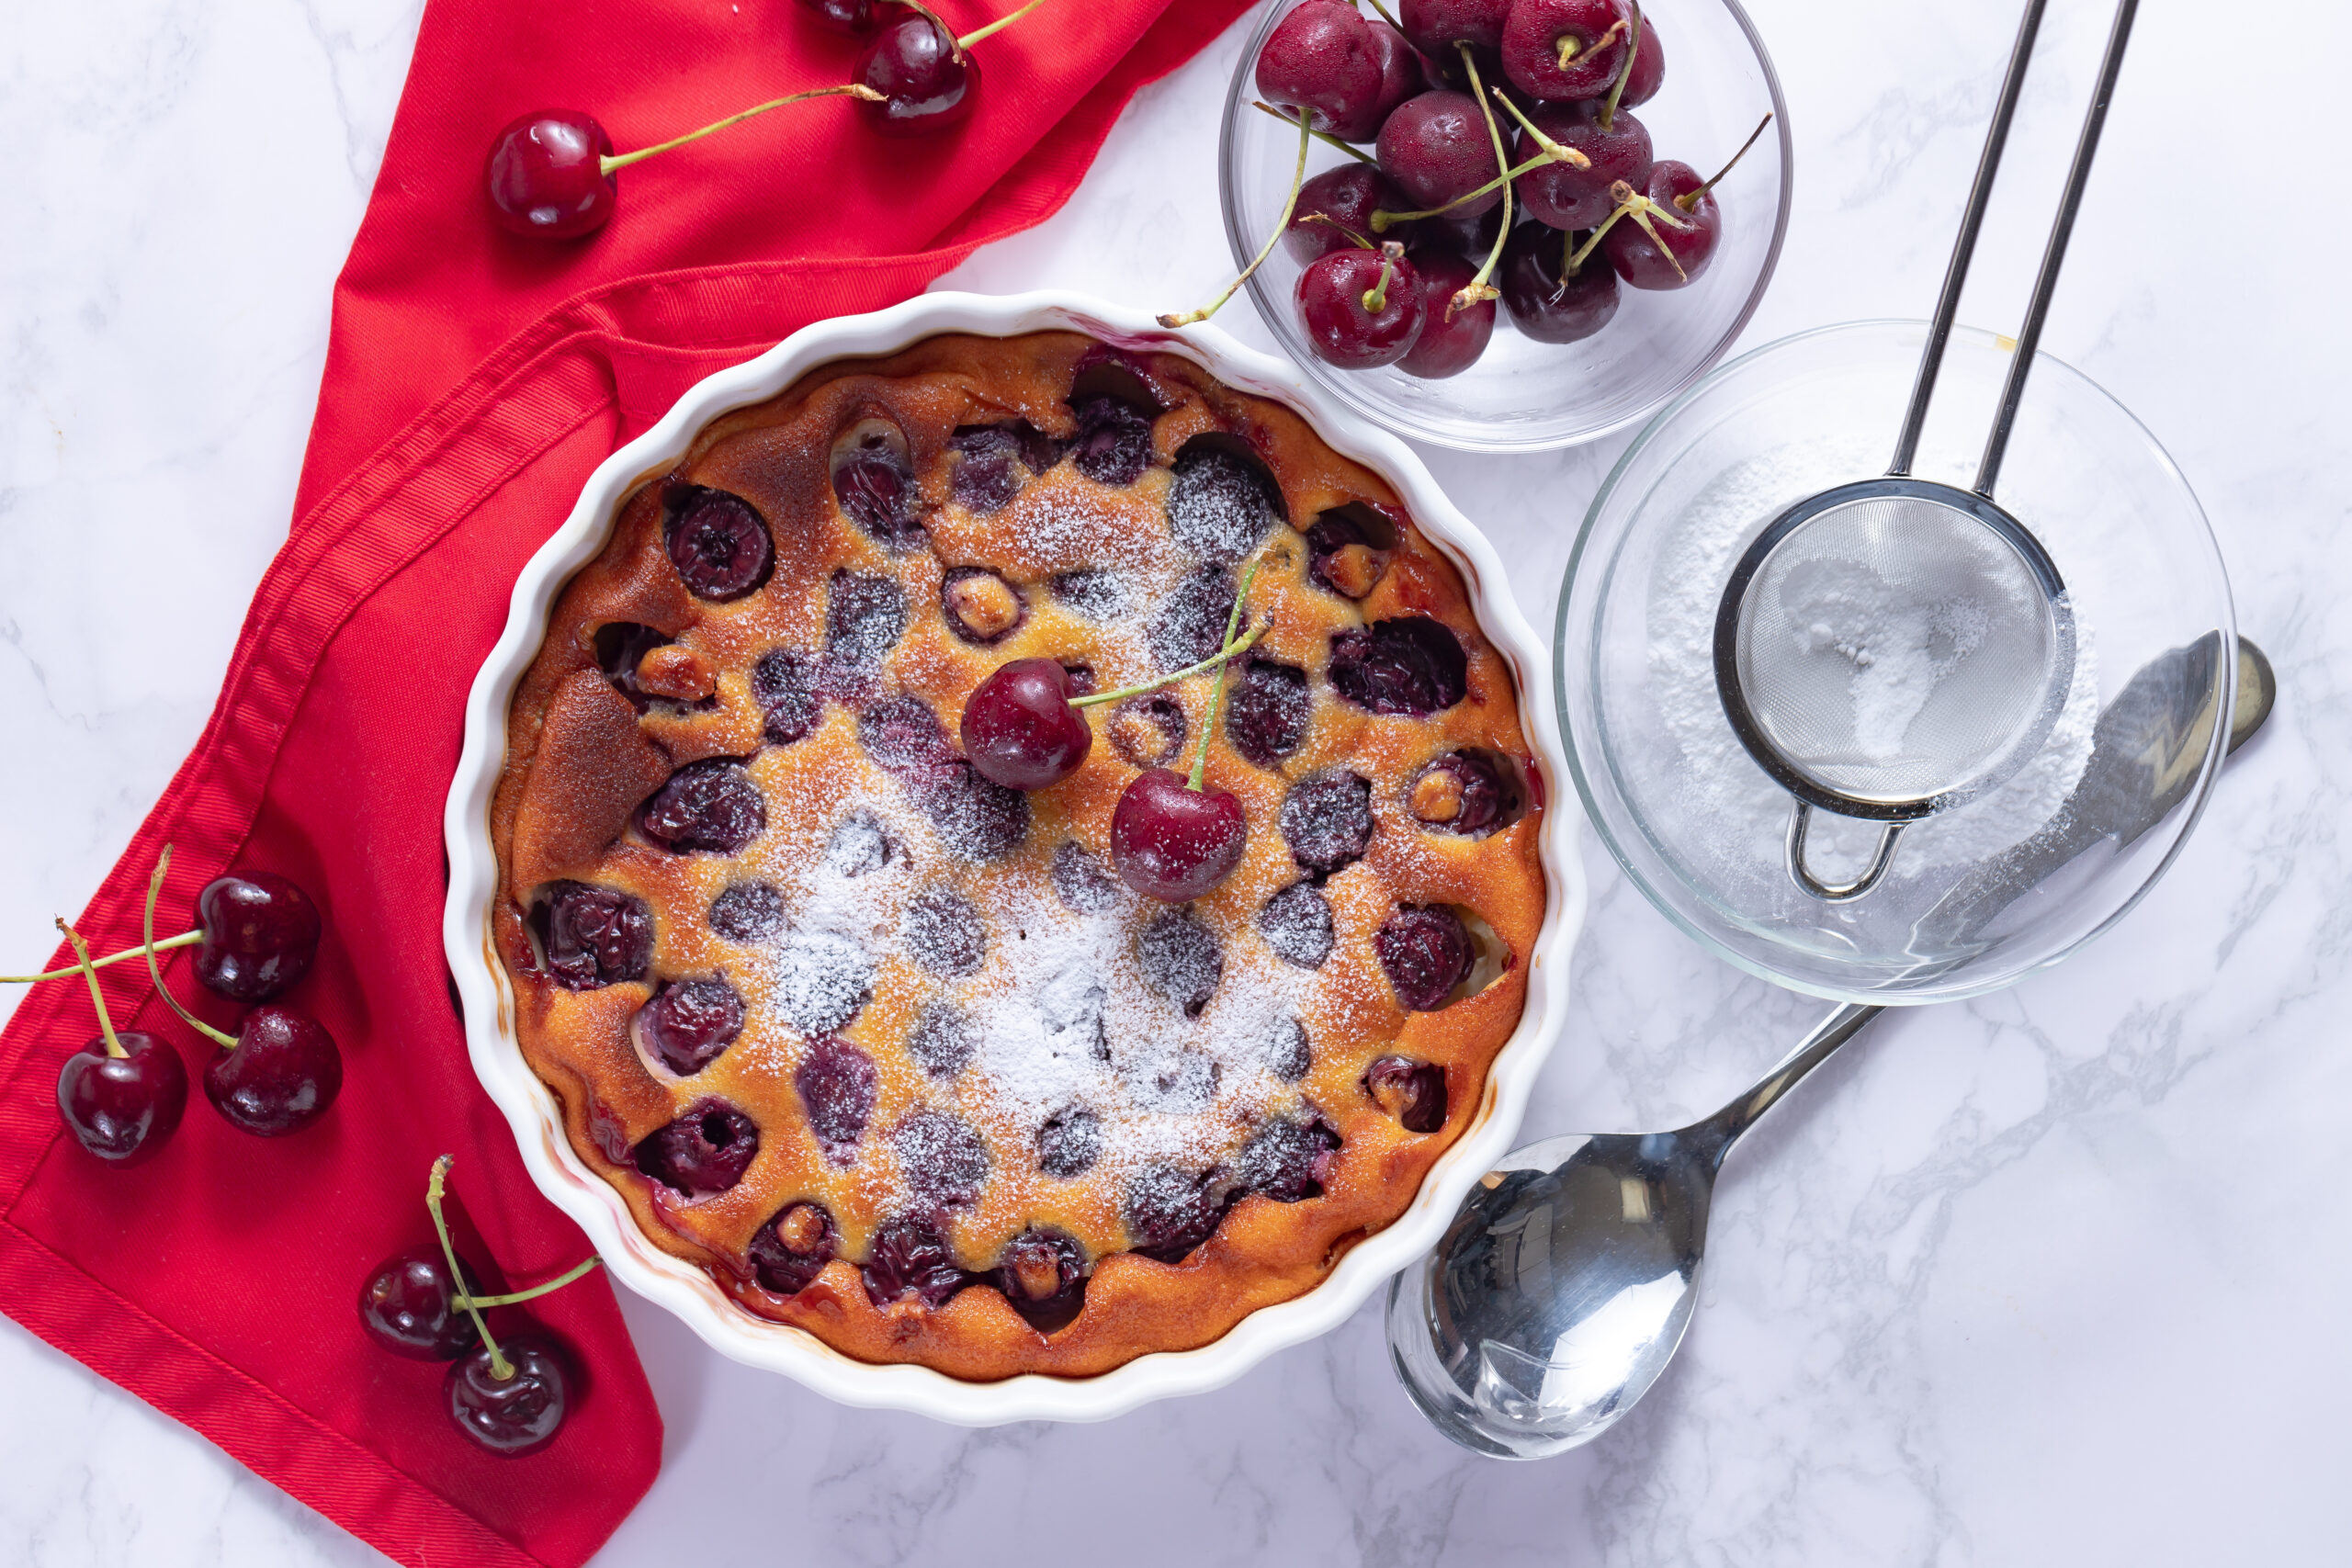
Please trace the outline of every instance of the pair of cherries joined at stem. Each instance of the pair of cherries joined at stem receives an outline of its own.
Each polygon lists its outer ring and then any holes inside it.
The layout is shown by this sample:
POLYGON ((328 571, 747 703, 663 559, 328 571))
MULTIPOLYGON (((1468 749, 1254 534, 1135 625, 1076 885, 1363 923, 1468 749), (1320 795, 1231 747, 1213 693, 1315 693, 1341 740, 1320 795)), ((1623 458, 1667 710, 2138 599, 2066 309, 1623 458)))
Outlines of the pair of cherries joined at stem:
POLYGON ((1113 867, 1135 891, 1165 902, 1182 903, 1205 895, 1238 865, 1247 843, 1247 820, 1238 798, 1229 792, 1204 786, 1207 750, 1223 693, 1223 667, 1251 647, 1267 629, 1262 625, 1238 637, 1242 613, 1260 563, 1252 562, 1241 581, 1217 653, 1148 682, 1083 696, 1072 691, 1068 669, 1050 658, 1012 660, 978 683, 966 701, 959 731, 974 771, 1006 787, 1028 791, 1049 787, 1077 772, 1091 750, 1093 733, 1080 708, 1144 694, 1198 674, 1216 672, 1189 778, 1163 766, 1146 770, 1127 784, 1114 809, 1110 833, 1113 867))
POLYGON ((438 1246, 409 1249, 383 1261, 362 1284, 356 1306, 363 1329, 381 1348, 408 1359, 451 1362, 444 1385, 444 1403, 453 1425, 479 1446, 501 1457, 519 1457, 538 1451, 553 1440, 570 1410, 571 1387, 567 1357, 555 1340, 536 1332, 509 1336, 503 1343, 492 1336, 482 1314, 486 1309, 519 1304, 564 1287, 590 1272, 601 1260, 594 1255, 553 1280, 514 1292, 473 1294, 480 1274, 458 1257, 442 1206, 453 1156, 436 1158, 428 1179, 426 1201, 438 1246))
POLYGON ((177 1049, 157 1035, 114 1029, 96 972, 113 964, 143 955, 157 992, 184 1021, 222 1047, 202 1073, 206 1095, 230 1124, 262 1137, 287 1134, 309 1125, 333 1103, 343 1081, 340 1053, 328 1032, 306 1013, 272 1000, 309 971, 322 934, 318 908, 298 885, 269 873, 253 873, 219 877, 199 894, 198 929, 159 941, 153 935, 154 907, 171 860, 167 845, 150 881, 141 944, 95 960, 78 931, 57 921, 78 958, 74 965, 35 975, 0 977, 6 982, 34 983, 81 976, 89 987, 101 1032, 65 1059, 57 1083, 60 1117, 84 1148, 110 1166, 133 1167, 153 1156, 179 1124, 187 1097, 187 1074, 177 1049), (164 984, 157 954, 193 944, 198 947, 194 967, 206 987, 232 1000, 252 1003, 234 1036, 196 1020, 164 984))
POLYGON ((945 131, 968 118, 978 96, 980 73, 971 46, 1027 16, 1045 0, 1030 0, 1013 13, 959 36, 921 0, 803 0, 803 6, 828 28, 869 39, 854 69, 852 81, 785 95, 654 145, 620 154, 596 118, 575 109, 542 109, 516 118, 494 137, 484 166, 484 189, 500 226, 521 235, 570 240, 594 232, 610 220, 617 206, 617 171, 780 107, 826 96, 850 96, 871 130, 887 137, 909 137, 945 131))

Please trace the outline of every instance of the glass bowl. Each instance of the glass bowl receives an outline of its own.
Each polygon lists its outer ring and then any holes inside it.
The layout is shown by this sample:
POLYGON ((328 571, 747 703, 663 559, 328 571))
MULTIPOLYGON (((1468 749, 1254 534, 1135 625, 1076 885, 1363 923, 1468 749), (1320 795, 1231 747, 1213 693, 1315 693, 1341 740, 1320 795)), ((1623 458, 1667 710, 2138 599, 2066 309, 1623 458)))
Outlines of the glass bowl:
MULTIPOLYGON (((1306 344, 1293 300, 1302 266, 1279 244, 1248 286, 1258 310, 1284 352, 1340 402, 1403 436, 1464 450, 1525 453, 1571 446, 1629 426, 1694 383, 1726 353, 1759 303, 1780 254, 1791 210, 1792 142, 1780 84, 1760 39, 1736 0, 1659 0, 1643 10, 1655 20, 1668 65, 1661 91, 1636 110, 1660 158, 1678 158, 1712 175, 1770 112, 1774 122, 1717 189, 1724 226, 1712 265, 1694 285, 1667 293, 1623 288, 1616 317, 1592 337, 1572 345, 1545 344, 1518 335, 1499 302, 1493 341, 1476 366, 1453 378, 1424 381, 1396 369, 1342 370, 1318 358, 1306 344)), ((1227 96, 1220 150, 1221 206, 1237 270, 1257 254, 1283 209, 1296 161, 1297 131, 1254 107, 1256 59, 1273 26, 1301 0, 1276 0, 1263 13, 1240 59, 1227 96)), ((1309 154, 1308 177, 1346 160, 1346 154, 1317 141, 1309 154)))
MULTIPOLYGON (((1553 659, 1572 773, 1600 834, 1632 879, 1670 919, 1735 964, 1775 982, 1833 999, 1897 1005, 1978 995, 2060 959, 2120 916, 2154 883, 2192 827, 2224 750, 2236 663, 2234 620, 2223 564, 2197 499, 2150 432, 2086 377, 2043 354, 2029 379, 1996 499, 2045 545, 2072 598, 2078 649, 2064 715, 2021 773, 1992 792, 1906 829, 1884 882, 1849 903, 1824 902, 1797 888, 1783 861, 1792 801, 1741 749, 1722 709, 1711 653, 1716 606, 1737 558, 1779 512, 1822 489, 1883 472, 1911 388, 1926 323, 1871 321, 1784 338, 1724 366, 1659 415, 1635 440, 1596 496, 1574 549, 1560 601, 1553 659)), ((1915 472, 1965 489, 1971 482, 2014 344, 1964 329, 1952 335, 1915 472)), ((1878 840, 1878 824, 1815 813, 1809 861, 1830 878, 1860 871, 1878 840)))

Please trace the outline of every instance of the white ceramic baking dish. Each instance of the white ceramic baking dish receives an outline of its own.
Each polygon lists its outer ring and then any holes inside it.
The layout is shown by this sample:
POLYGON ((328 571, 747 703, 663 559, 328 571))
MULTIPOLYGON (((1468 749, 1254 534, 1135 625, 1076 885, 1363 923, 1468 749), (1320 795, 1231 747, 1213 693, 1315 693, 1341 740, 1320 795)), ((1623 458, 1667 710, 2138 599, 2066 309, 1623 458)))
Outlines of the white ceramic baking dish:
POLYGON ((616 1280, 675 1314, 717 1350, 749 1366, 783 1373, 842 1404, 901 1409, 970 1427, 1034 1419, 1101 1420, 1159 1399, 1218 1388, 1275 1351, 1320 1335, 1345 1320, 1388 1277, 1433 1245, 1468 1187, 1512 1145, 1533 1081, 1567 1014, 1569 954, 1585 912, 1586 885, 1577 852, 1577 822, 1556 728, 1547 650, 1515 605, 1505 564, 1402 442, 1340 406, 1287 363, 1241 345, 1211 325, 1167 331, 1138 311, 1078 297, 1041 292, 1003 298, 935 292, 876 313, 822 321, 693 388, 661 422, 599 466, 571 513, 519 575, 505 630, 477 676, 467 704, 463 748, 444 822, 450 874, 443 931, 478 1077, 512 1124, 526 1165, 544 1194, 582 1225, 616 1280), (1192 1351, 1150 1353, 1112 1371, 1084 1380, 1027 1375, 991 1383, 964 1382, 918 1365, 871 1365, 840 1354, 805 1332, 751 1314, 729 1300, 699 1268, 662 1251, 642 1235, 618 1193, 574 1156, 552 1094, 526 1065, 513 1031, 514 995, 491 945, 490 922, 498 883, 488 814, 502 766, 511 694, 539 649, 552 600, 571 576, 603 550, 624 498, 681 457, 700 428, 725 412, 777 395, 812 367, 841 357, 887 355, 940 333, 1004 336, 1065 329, 1125 346, 1187 356, 1229 385, 1291 405, 1335 448, 1386 479, 1425 533, 1462 570, 1483 631, 1510 662, 1547 806, 1540 843, 1548 902, 1532 960, 1524 1017, 1494 1061, 1484 1104, 1397 1221, 1352 1248, 1322 1283, 1301 1297, 1252 1313, 1216 1343, 1192 1351))

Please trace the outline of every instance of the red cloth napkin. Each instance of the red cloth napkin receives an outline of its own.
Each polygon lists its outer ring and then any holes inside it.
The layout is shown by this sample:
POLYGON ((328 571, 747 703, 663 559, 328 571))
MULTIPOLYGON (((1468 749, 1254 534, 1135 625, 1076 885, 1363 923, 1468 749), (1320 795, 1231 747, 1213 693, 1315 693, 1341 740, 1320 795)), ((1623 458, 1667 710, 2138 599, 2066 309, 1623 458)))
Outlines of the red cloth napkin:
MULTIPOLYGON (((500 1461, 469 1445, 441 1412, 441 1367, 394 1359, 364 1339, 353 1302, 376 1261, 432 1236, 421 1197, 431 1157, 454 1150, 459 1231, 469 1255, 510 1284, 549 1276, 585 1253, 584 1238, 537 1193, 468 1065, 441 954, 441 818, 469 684, 504 622, 512 581, 603 457, 657 418, 693 382, 824 316, 880 308, 917 291, 982 243, 1040 220, 1065 200, 1133 91, 1187 59, 1246 9, 1245 0, 1058 0, 978 47, 985 98, 962 131, 933 141, 876 140, 841 98, 795 106, 624 172, 616 221, 588 241, 549 246, 497 232, 482 212, 480 171, 491 135, 522 110, 574 106, 596 113, 626 151, 797 87, 846 79, 856 45, 821 32, 791 0, 431 1, 370 208, 336 289, 332 345, 290 536, 259 587, 205 734, 79 922, 101 951, 136 942, 143 886, 164 843, 177 845, 162 920, 182 930, 198 886, 232 865, 288 874, 322 899, 329 927, 315 969, 287 998, 316 1014, 344 1047, 343 1099, 318 1126, 274 1142, 235 1133, 199 1100, 159 1157, 131 1171, 104 1169, 62 1132, 53 1100, 60 1061, 95 1032, 84 988, 35 987, 0 1039, 0 1309, 393 1557, 413 1564, 578 1564, 594 1551, 650 1486, 660 1459, 660 1416, 602 1274, 520 1309, 572 1348, 586 1387, 562 1436, 539 1456, 500 1461)), ((168 1016, 137 965, 105 972, 115 1020, 177 1040, 194 1072, 209 1051, 168 1016)), ((184 956, 167 973, 182 997, 225 1028, 236 1015, 189 980, 184 956)), ((1012 0, 933 0, 952 26, 975 28, 1012 0)))

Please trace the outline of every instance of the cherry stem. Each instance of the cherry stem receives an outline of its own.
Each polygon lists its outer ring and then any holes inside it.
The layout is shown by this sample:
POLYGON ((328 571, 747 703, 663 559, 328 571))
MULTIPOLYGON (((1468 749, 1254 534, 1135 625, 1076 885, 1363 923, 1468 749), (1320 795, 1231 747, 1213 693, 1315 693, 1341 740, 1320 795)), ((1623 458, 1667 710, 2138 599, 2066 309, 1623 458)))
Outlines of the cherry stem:
POLYGON ((1028 0, 1027 4, 1012 13, 955 40, 958 52, 1012 25, 1038 8, 1046 0, 1028 0))
POLYGON ((469 1314, 479 1335, 490 1353, 492 1378, 503 1383, 514 1377, 514 1369, 491 1334, 480 1310, 486 1303, 464 1293, 465 1278, 452 1244, 443 1213, 443 1198, 447 1176, 454 1162, 454 1156, 446 1153, 435 1161, 428 1180, 426 1202, 451 1278, 460 1291, 455 1301, 469 1314))
MULTIPOLYGON (((1369 166, 1377 167, 1377 160, 1353 145, 1326 132, 1309 130, 1309 134, 1316 140, 1321 141, 1347 154, 1360 163, 1369 166)), ((1289 126, 1295 126, 1299 122, 1292 116, 1262 101, 1253 99, 1253 107, 1289 126)))
POLYGON ((1080 708, 1147 694, 1217 667, 1246 651, 1262 636, 1267 628, 1261 626, 1254 629, 1238 643, 1228 641, 1217 653, 1178 671, 1146 682, 1102 693, 1069 699, 1069 706, 1080 708))
POLYGON ((96 1009, 107 1055, 117 1058, 126 1058, 130 1053, 122 1045, 112 1024, 87 944, 80 935, 60 918, 56 918, 56 928, 63 933, 80 959, 77 970, 86 979, 96 1009))
MULTIPOLYGON (((1204 718, 1201 739, 1186 787, 1198 792, 1202 787, 1209 742, 1213 735, 1225 682, 1221 673, 1212 688, 1204 718)), ((1261 562, 1254 559, 1242 578, 1229 615, 1224 641, 1230 646, 1238 627, 1246 601, 1261 562)), ((1394 264, 1385 260, 1384 272, 1394 264)))
POLYGON ((1695 225, 1680 220, 1645 196, 1634 192, 1625 181, 1612 183, 1609 195, 1615 205, 1607 218, 1595 229, 1569 260, 1567 269, 1572 272, 1577 269, 1600 242, 1603 236, 1622 218, 1631 216, 1675 266, 1678 274, 1686 276, 1678 259, 1658 235, 1651 220, 1653 215, 1676 229, 1690 229, 1695 225))
POLYGON ((1638 0, 1629 0, 1631 40, 1626 54, 1605 101, 1600 118, 1600 128, 1605 132, 1612 130, 1614 117, 1628 82, 1639 48, 1641 33, 1641 13, 1638 0))
POLYGON ((202 1021, 186 1009, 166 987, 155 953, 162 944, 155 942, 153 933, 156 903, 171 862, 172 847, 167 843, 163 849, 150 881, 143 911, 144 950, 151 978, 159 995, 184 1022, 225 1049, 235 1049, 237 1039, 202 1021))
POLYGON ((1557 65, 1563 72, 1578 55, 1603 49, 1626 28, 1625 20, 1622 17, 1615 21, 1588 48, 1578 42, 1573 34, 1562 34, 1555 40, 1557 65))
MULTIPOLYGON (((77 964, 64 968, 23 976, 0 976, 0 983, 36 983, 75 976, 81 974, 83 966, 77 964)), ((143 946, 136 946, 92 960, 91 968, 101 968, 141 956, 149 950, 143 946)), ((154 943, 155 950, 169 950, 194 944, 203 940, 204 932, 198 929, 154 943)))
POLYGON ((1374 233, 1380 233, 1397 223, 1441 216, 1465 202, 1498 190, 1519 176, 1548 163, 1557 162, 1581 168, 1589 167, 1589 159, 1577 151, 1555 144, 1537 131, 1532 133, 1544 143, 1544 150, 1522 163, 1509 168, 1497 178, 1435 209, 1414 211, 1394 211, 1376 208, 1370 219, 1374 233))
POLYGON ((1488 255, 1470 283, 1450 298, 1445 314, 1448 321, 1459 310, 1470 309, 1484 301, 1498 298, 1499 292, 1489 285, 1512 227, 1514 190, 1509 180, 1510 164, 1485 85, 1481 80, 1469 43, 1456 42, 1472 86, 1472 96, 1479 103, 1495 152, 1498 167, 1503 174, 1501 220, 1488 255))
POLYGON ((601 1258, 594 1254, 559 1277, 520 1291, 494 1296, 473 1296, 462 1293, 463 1279, 458 1280, 462 1291, 455 1299, 458 1303, 469 1309, 495 1307, 520 1303, 551 1292, 579 1280, 599 1265, 601 1258))
POLYGON ((1376 316, 1385 310, 1387 299, 1387 289, 1395 275, 1396 264, 1402 259, 1403 248, 1399 242, 1389 241, 1381 245, 1382 269, 1374 286, 1365 290, 1362 298, 1363 308, 1370 314, 1376 316))
POLYGON ((1687 213, 1694 211, 1697 201, 1713 188, 1754 145, 1772 118, 1769 111, 1749 137, 1721 170, 1695 189, 1673 198, 1674 204, 1687 213))
POLYGON ((885 96, 861 84, 844 84, 808 90, 771 100, 655 145, 618 155, 605 155, 600 158, 600 173, 607 176, 625 167, 726 129, 778 107, 818 97, 829 96, 849 96, 871 102, 884 102, 885 96))
POLYGON ((1359 249, 1372 250, 1379 248, 1366 236, 1342 224, 1327 213, 1311 213, 1298 220, 1301 224, 1321 222, 1337 229, 1359 249))
POLYGON ((1401 25, 1380 0, 1369 0, 1372 7, 1380 17, 1401 34, 1403 30, 1401 25))
POLYGON ((1161 314, 1156 319, 1162 327, 1174 328, 1206 320, 1223 306, 1268 257, 1289 225, 1298 199, 1313 135, 1307 116, 1302 111, 1297 122, 1301 132, 1295 171, 1282 214, 1260 253, 1217 297, 1204 307, 1181 315, 1161 314))

